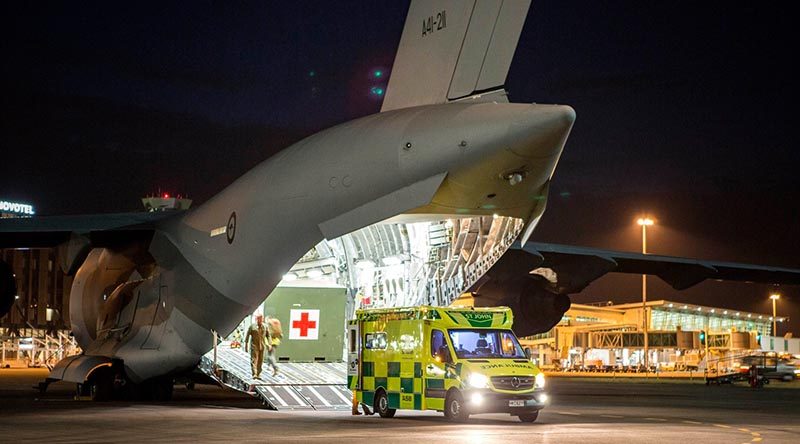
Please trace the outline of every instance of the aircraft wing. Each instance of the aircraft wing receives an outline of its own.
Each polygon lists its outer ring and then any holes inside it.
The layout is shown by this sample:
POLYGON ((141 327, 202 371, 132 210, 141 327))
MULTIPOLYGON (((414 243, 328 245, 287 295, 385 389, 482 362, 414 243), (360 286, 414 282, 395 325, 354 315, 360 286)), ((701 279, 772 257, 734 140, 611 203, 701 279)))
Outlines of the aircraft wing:
POLYGON ((656 275, 677 290, 683 290, 708 279, 774 284, 800 285, 800 270, 776 267, 684 258, 607 250, 555 244, 528 242, 523 248, 518 241, 509 249, 527 252, 534 266, 530 274, 538 274, 549 282, 551 289, 560 294, 578 293, 596 279, 610 272, 656 275))
POLYGON ((125 213, 45 217, 15 218, 0 219, 0 248, 39 248, 56 246, 70 240, 74 235, 85 236, 95 242, 100 242, 113 239, 129 237, 144 230, 149 231, 153 229, 156 222, 177 214, 176 212, 138 212, 136 213, 125 213))

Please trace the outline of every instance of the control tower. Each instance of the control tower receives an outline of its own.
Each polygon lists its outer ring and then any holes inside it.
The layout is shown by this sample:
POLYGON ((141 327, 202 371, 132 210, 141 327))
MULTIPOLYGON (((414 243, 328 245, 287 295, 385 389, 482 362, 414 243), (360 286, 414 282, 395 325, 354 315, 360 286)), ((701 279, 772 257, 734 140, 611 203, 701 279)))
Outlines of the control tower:
POLYGON ((190 207, 192 200, 180 195, 173 196, 168 193, 161 193, 159 194, 145 197, 141 199, 146 211, 150 212, 161 211, 186 210, 190 207))

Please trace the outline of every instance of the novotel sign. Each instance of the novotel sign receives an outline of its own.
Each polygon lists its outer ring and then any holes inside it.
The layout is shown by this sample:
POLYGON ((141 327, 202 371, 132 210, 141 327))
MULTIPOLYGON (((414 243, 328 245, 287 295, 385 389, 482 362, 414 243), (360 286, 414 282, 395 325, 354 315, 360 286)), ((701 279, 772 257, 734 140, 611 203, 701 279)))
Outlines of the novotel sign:
POLYGON ((22 215, 33 215, 35 214, 33 206, 26 204, 14 202, 0 200, 0 212, 12 213, 22 215))

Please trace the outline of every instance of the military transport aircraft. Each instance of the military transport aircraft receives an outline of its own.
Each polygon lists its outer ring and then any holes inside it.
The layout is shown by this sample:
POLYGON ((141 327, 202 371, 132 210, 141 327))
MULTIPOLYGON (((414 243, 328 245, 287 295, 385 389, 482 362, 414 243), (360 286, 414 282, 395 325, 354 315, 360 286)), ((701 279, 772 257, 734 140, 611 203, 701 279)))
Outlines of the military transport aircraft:
MULTIPOLYGON (((496 214, 525 220, 518 242, 473 289, 486 302, 507 304, 514 310, 520 335, 547 330, 558 321, 569 305, 567 294, 580 290, 592 280, 609 271, 657 274, 680 289, 709 278, 800 284, 800 271, 527 243, 544 211, 551 179, 576 116, 570 106, 510 103, 503 86, 531 2, 435 0, 411 2, 381 112, 350 121, 310 136, 267 159, 199 207, 183 212, 120 214, 17 219, 0 221, 0 248, 61 246, 61 264, 66 273, 75 273, 69 308, 70 326, 84 354, 58 363, 50 377, 83 384, 98 397, 108 397, 120 381, 168 397, 175 376, 191 371, 213 344, 212 330, 226 336, 273 290, 290 267, 315 244, 399 215, 432 219, 496 214), (550 269, 549 280, 529 271, 550 269)), ((15 292, 10 266, 0 262, 0 307, 11 306, 15 292)))

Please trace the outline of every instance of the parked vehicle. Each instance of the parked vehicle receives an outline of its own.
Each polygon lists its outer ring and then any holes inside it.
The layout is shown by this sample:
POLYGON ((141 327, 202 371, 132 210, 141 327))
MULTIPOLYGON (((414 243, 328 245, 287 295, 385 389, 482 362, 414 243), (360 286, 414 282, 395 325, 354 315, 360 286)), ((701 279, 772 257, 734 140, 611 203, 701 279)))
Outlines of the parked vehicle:
POLYGON ((508 307, 485 308, 450 308, 422 306, 404 308, 357 310, 355 319, 349 322, 349 359, 348 380, 358 402, 385 417, 392 417, 397 409, 442 411, 451 420, 464 421, 473 413, 508 413, 519 417, 522 422, 534 422, 547 401, 544 374, 531 362, 529 352, 522 348, 512 330, 513 313, 508 307))
POLYGON ((760 374, 769 379, 779 379, 785 381, 791 381, 800 376, 800 368, 789 360, 783 359, 773 355, 763 354, 743 357, 738 370, 743 373, 748 372, 751 365, 756 365, 760 374))

